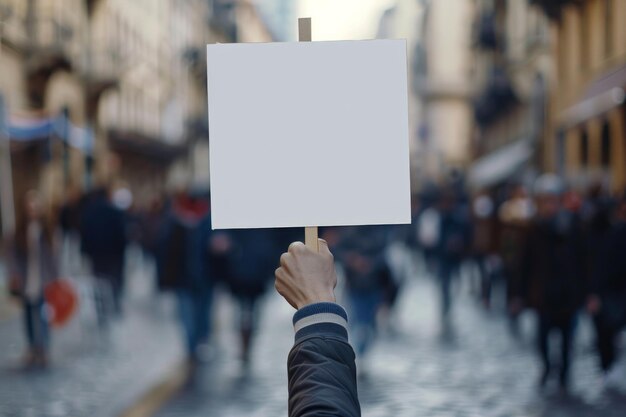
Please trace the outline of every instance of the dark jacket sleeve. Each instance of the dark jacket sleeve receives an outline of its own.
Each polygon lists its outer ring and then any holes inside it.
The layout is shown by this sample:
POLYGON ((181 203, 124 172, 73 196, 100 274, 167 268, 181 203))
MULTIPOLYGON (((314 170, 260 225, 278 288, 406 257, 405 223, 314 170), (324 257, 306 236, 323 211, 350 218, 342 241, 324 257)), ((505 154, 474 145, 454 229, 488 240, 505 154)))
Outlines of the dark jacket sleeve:
POLYGON ((296 332, 296 342, 289 355, 288 362, 289 394, 289 417, 355 417, 361 415, 357 392, 356 377, 355 354, 348 342, 346 326, 347 316, 342 307, 332 303, 318 303, 300 309, 294 317, 294 325, 296 332))

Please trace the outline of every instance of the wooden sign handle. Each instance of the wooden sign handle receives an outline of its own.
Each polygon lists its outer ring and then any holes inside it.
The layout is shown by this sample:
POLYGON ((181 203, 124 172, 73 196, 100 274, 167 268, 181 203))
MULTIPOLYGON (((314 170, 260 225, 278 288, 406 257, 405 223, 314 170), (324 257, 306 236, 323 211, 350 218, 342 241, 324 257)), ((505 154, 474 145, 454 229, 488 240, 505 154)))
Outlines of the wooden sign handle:
MULTIPOLYGON (((299 42, 309 42, 312 40, 311 19, 310 17, 308 18, 298 18, 298 26, 299 42)), ((318 227, 315 226, 311 227, 305 227, 305 243, 306 247, 315 252, 319 252, 318 239, 318 227)))

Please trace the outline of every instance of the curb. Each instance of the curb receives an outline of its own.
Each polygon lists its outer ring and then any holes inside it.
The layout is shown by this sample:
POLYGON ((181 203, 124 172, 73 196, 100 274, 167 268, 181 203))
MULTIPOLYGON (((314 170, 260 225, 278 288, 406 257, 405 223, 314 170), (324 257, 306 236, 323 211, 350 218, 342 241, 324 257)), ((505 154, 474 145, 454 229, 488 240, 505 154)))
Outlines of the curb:
POLYGON ((189 367, 186 361, 177 365, 160 381, 156 383, 145 392, 137 397, 136 401, 117 414, 120 417, 151 417, 180 390, 188 379, 189 371, 189 367))

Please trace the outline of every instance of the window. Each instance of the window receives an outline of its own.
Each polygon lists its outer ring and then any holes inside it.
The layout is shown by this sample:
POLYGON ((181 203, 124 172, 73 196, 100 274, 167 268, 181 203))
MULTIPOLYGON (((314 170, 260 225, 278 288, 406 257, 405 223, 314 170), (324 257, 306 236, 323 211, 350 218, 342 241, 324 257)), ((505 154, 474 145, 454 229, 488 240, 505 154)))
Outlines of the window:
POLYGON ((604 38, 604 50, 606 58, 610 58, 613 51, 613 0, 604 0, 604 27, 605 31, 604 38))
POLYGON ((589 26, 589 14, 583 5, 578 8, 580 20, 580 55, 579 53, 580 61, 580 68, 583 69, 587 68, 589 57, 589 33, 590 35, 589 26))
POLYGON ((610 166, 611 152, 611 140, 610 127, 608 123, 609 122, 605 122, 602 127, 601 140, 601 166, 605 168, 610 166))
POLYGON ((584 167, 583 168, 587 166, 589 161, 589 140, 588 135, 586 131, 583 131, 581 135, 580 148, 580 159, 581 167, 584 167))

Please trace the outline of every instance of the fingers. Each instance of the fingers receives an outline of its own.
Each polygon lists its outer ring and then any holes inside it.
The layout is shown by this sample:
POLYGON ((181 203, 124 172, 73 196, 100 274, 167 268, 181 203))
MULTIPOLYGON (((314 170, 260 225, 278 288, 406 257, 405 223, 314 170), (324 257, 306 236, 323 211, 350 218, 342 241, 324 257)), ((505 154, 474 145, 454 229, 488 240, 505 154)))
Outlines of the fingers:
POLYGON ((288 248, 288 253, 299 253, 306 249, 306 247, 303 242, 297 241, 295 241, 290 244, 288 248))
POLYGON ((281 266, 275 270, 275 289, 293 308, 298 309, 296 304, 289 295, 288 286, 286 282, 287 280, 287 272, 281 266))
POLYGON ((323 239, 318 239, 318 241, 319 253, 332 255, 327 242, 323 239))

